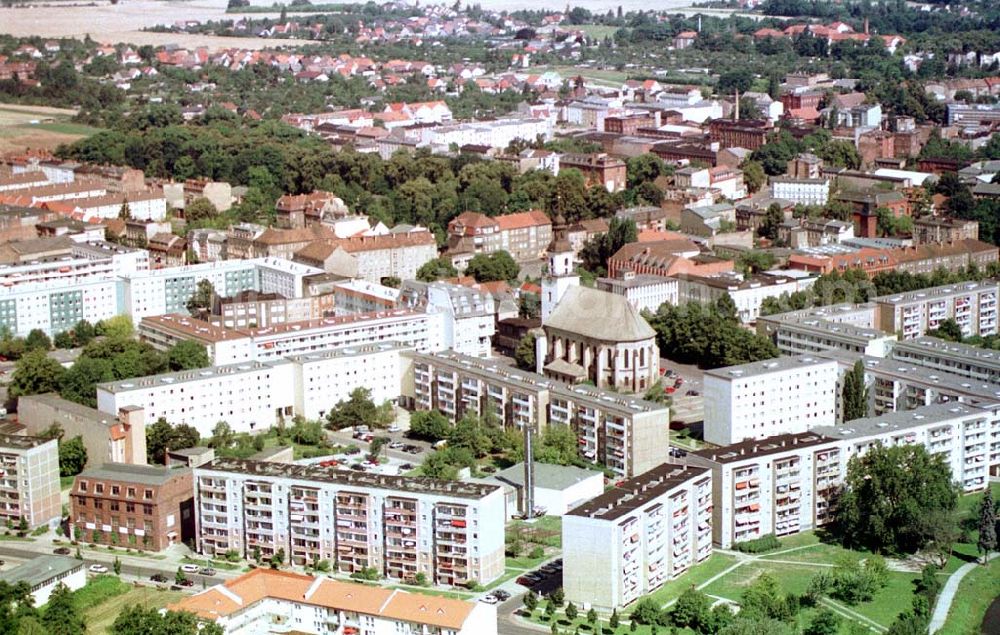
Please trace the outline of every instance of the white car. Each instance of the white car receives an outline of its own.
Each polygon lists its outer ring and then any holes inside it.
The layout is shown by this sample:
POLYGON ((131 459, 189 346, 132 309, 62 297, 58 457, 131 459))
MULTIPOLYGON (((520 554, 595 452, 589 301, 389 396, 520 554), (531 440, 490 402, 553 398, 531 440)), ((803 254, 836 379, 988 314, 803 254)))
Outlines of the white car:
POLYGON ((387 428, 387 432, 394 433, 401 432, 402 428, 398 425, 393 424, 387 428))
POLYGON ((493 605, 498 603, 500 601, 493 595, 487 595, 483 597, 478 601, 493 605))
POLYGON ((89 566, 88 570, 92 573, 99 574, 105 574, 110 570, 104 565, 98 564, 94 564, 89 566))
POLYGON ((191 574, 195 574, 200 572, 202 568, 198 565, 192 564, 185 564, 181 566, 181 571, 185 573, 191 574))

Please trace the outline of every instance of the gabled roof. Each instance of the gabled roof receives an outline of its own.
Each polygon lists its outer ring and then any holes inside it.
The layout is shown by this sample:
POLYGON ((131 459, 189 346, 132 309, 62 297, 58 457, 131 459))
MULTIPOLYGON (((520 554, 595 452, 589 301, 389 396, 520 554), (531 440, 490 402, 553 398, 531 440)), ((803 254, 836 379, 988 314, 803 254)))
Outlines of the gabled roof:
POLYGON ((519 229, 533 226, 552 225, 549 217, 543 212, 539 210, 531 210, 531 211, 509 214, 498 216, 494 219, 499 226, 501 230, 508 230, 519 229))

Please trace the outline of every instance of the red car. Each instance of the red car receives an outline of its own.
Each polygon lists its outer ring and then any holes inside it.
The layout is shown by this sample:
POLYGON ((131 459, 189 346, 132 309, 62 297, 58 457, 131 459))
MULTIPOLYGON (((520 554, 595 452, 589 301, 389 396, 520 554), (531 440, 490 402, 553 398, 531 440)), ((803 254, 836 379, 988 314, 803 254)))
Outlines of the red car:
POLYGON ((329 460, 325 460, 319 463, 320 468, 321 467, 333 467, 338 465, 340 463, 336 460, 332 459, 329 460))

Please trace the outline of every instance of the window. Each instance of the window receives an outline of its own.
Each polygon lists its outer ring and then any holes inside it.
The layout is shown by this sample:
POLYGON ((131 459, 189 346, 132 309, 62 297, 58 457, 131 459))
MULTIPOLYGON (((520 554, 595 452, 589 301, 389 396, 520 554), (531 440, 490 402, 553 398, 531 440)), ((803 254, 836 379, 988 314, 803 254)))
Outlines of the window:
POLYGON ((95 492, 99 494, 104 492, 104 485, 101 483, 99 483, 95 485, 95 492))
POLYGON ((130 513, 134 513, 135 511, 135 504, 130 502, 126 504, 126 512, 130 513))
POLYGON ((128 487, 127 490, 127 497, 131 498, 135 498, 136 494, 136 489, 133 487, 128 487))
POLYGON ((143 511, 144 515, 149 516, 153 515, 153 506, 148 504, 144 504, 143 507, 143 511))
POLYGON ((112 496, 119 496, 120 494, 120 486, 116 485, 112 485, 111 488, 111 492, 112 496))
POLYGON ((151 489, 145 489, 144 492, 144 499, 149 500, 153 498, 153 490, 151 489))
POLYGON ((87 492, 88 490, 88 482, 86 481, 80 481, 79 487, 79 491, 83 492, 87 492))
POLYGON ((119 511, 120 507, 119 502, 117 501, 111 501, 110 504, 110 510, 113 511, 119 511))

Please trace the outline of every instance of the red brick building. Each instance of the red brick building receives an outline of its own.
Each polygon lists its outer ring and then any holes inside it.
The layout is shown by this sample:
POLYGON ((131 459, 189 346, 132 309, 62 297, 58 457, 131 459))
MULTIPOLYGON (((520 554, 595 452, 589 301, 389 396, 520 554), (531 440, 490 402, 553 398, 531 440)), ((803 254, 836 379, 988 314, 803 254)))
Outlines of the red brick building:
POLYGON ((723 148, 732 147, 741 147, 751 150, 755 150, 766 143, 768 133, 773 129, 770 120, 742 120, 714 119, 709 124, 709 134, 712 141, 719 142, 723 148))
POLYGON ((98 468, 89 468, 76 477, 70 497, 72 531, 81 541, 135 547, 156 551, 194 536, 193 479, 191 469, 117 463, 107 463, 98 468))
POLYGON ((617 192, 625 189, 627 181, 626 176, 626 165, 624 161, 602 153, 596 154, 567 154, 562 156, 560 160, 560 169, 571 168, 579 170, 584 176, 587 186, 600 185, 604 186, 611 192, 617 192))
POLYGON ((604 128, 605 132, 614 133, 625 135, 635 135, 639 129, 645 127, 652 127, 656 125, 655 117, 650 114, 634 114, 632 115, 609 116, 604 119, 604 128))

